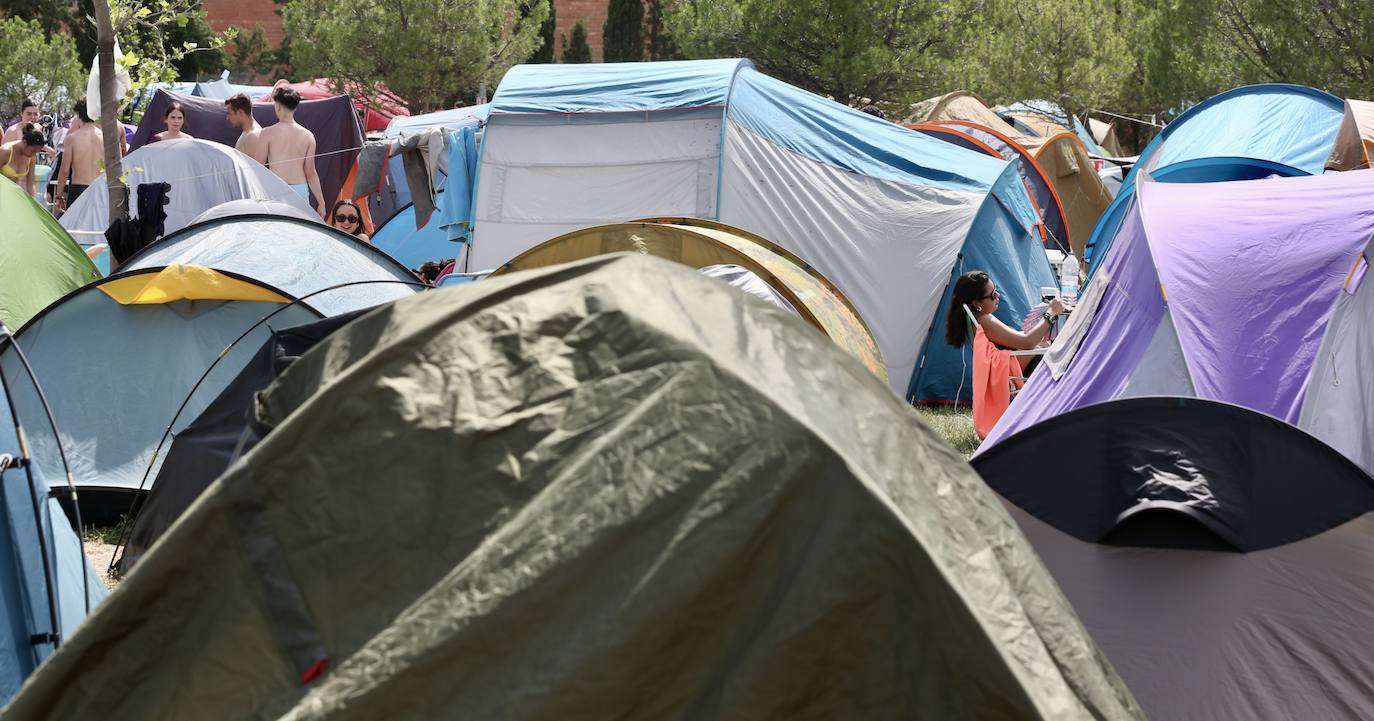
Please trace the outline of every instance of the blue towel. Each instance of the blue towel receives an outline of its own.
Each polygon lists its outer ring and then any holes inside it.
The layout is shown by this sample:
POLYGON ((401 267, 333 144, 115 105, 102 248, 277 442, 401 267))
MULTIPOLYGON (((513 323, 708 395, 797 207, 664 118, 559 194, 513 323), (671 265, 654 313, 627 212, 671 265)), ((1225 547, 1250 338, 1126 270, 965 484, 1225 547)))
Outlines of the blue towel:
POLYGON ((468 127, 452 132, 449 137, 448 158, 448 177, 441 201, 442 228, 450 241, 467 242, 471 237, 473 217, 473 209, 471 199, 473 182, 478 163, 475 127, 468 127))

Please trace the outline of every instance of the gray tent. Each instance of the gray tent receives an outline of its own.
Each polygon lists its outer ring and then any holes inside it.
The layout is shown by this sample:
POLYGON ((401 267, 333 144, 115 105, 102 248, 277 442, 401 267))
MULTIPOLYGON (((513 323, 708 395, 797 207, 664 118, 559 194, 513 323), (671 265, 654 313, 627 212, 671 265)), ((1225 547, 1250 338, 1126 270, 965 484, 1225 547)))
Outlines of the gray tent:
POLYGON ((304 355, 258 399, 257 422, 271 430, 260 444, 227 471, 165 535, 88 624, 33 677, 7 711, 7 721, 35 719, 646 719, 652 718, 1141 719, 1134 701, 1097 650, 993 493, 866 368, 792 315, 676 264, 642 256, 610 255, 405 298, 362 317, 304 355))
POLYGON ((1327 721, 1374 718, 1374 525, 1374 479, 1319 439, 1275 418, 1242 407, 1202 399, 1151 397, 1123 399, 1084 407, 1022 430, 977 457, 973 463, 989 484, 1008 501, 1009 509, 1092 633, 1151 718, 1170 721, 1214 721, 1219 719, 1327 721), (1051 453, 1073 448, 1076 462, 1070 467, 1045 463, 1051 453))

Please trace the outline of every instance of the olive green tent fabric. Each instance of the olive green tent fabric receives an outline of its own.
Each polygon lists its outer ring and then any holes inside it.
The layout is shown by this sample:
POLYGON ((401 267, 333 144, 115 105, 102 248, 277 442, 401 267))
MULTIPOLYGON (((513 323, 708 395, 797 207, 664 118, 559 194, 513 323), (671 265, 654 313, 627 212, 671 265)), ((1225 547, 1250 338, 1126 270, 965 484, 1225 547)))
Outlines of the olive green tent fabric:
POLYGON ((1141 714, 991 490, 862 364, 793 315, 672 262, 618 253, 409 297, 361 317, 306 354, 259 397, 257 416, 268 436, 209 489, 88 621, 21 690, 5 719, 199 720, 554 719, 1139 719, 1141 714))
POLYGON ((15 331, 46 306, 73 290, 100 277, 93 263, 54 218, 13 182, 0 182, 0 321, 15 331))

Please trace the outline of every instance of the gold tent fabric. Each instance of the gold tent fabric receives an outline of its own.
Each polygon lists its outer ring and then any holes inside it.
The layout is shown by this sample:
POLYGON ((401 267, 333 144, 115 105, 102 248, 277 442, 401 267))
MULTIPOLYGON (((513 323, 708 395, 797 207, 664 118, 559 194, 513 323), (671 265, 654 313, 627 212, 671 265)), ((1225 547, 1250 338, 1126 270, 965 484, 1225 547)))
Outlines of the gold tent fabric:
POLYGON ((1374 102, 1354 100, 1346 100, 1343 121, 1325 167, 1329 170, 1343 171, 1361 169, 1370 167, 1370 160, 1374 153, 1374 102))
POLYGON ((247 281, 233 275, 202 266, 172 264, 154 273, 135 273, 116 278, 97 288, 122 305, 161 304, 184 300, 251 301, 288 304, 293 300, 255 281, 247 281))
POLYGON ((696 268, 722 264, 738 265, 755 274, 792 305, 801 317, 859 360, 882 380, 887 381, 885 366, 873 335, 855 307, 837 287, 802 259, 765 239, 741 229, 716 222, 691 218, 653 218, 629 223, 591 227, 556 237, 519 255, 491 274, 496 275, 522 270, 528 270, 616 252, 633 252, 658 257, 696 268))

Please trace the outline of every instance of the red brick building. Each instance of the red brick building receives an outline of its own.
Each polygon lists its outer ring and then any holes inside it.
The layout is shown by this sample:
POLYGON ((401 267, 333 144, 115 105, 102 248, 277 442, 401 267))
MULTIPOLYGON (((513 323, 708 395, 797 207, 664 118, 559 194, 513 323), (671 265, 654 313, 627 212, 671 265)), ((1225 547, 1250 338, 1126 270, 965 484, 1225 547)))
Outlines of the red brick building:
MULTIPOLYGON (((208 22, 215 31, 222 31, 232 26, 250 29, 258 25, 263 27, 267 41, 273 47, 279 46, 283 37, 282 21, 277 12, 279 6, 272 0, 203 0, 208 22)), ((602 33, 607 14, 608 0, 554 0, 556 9, 555 58, 561 57, 562 48, 561 39, 565 34, 570 34, 573 25, 580 20, 584 25, 595 63, 602 61, 602 33)))

